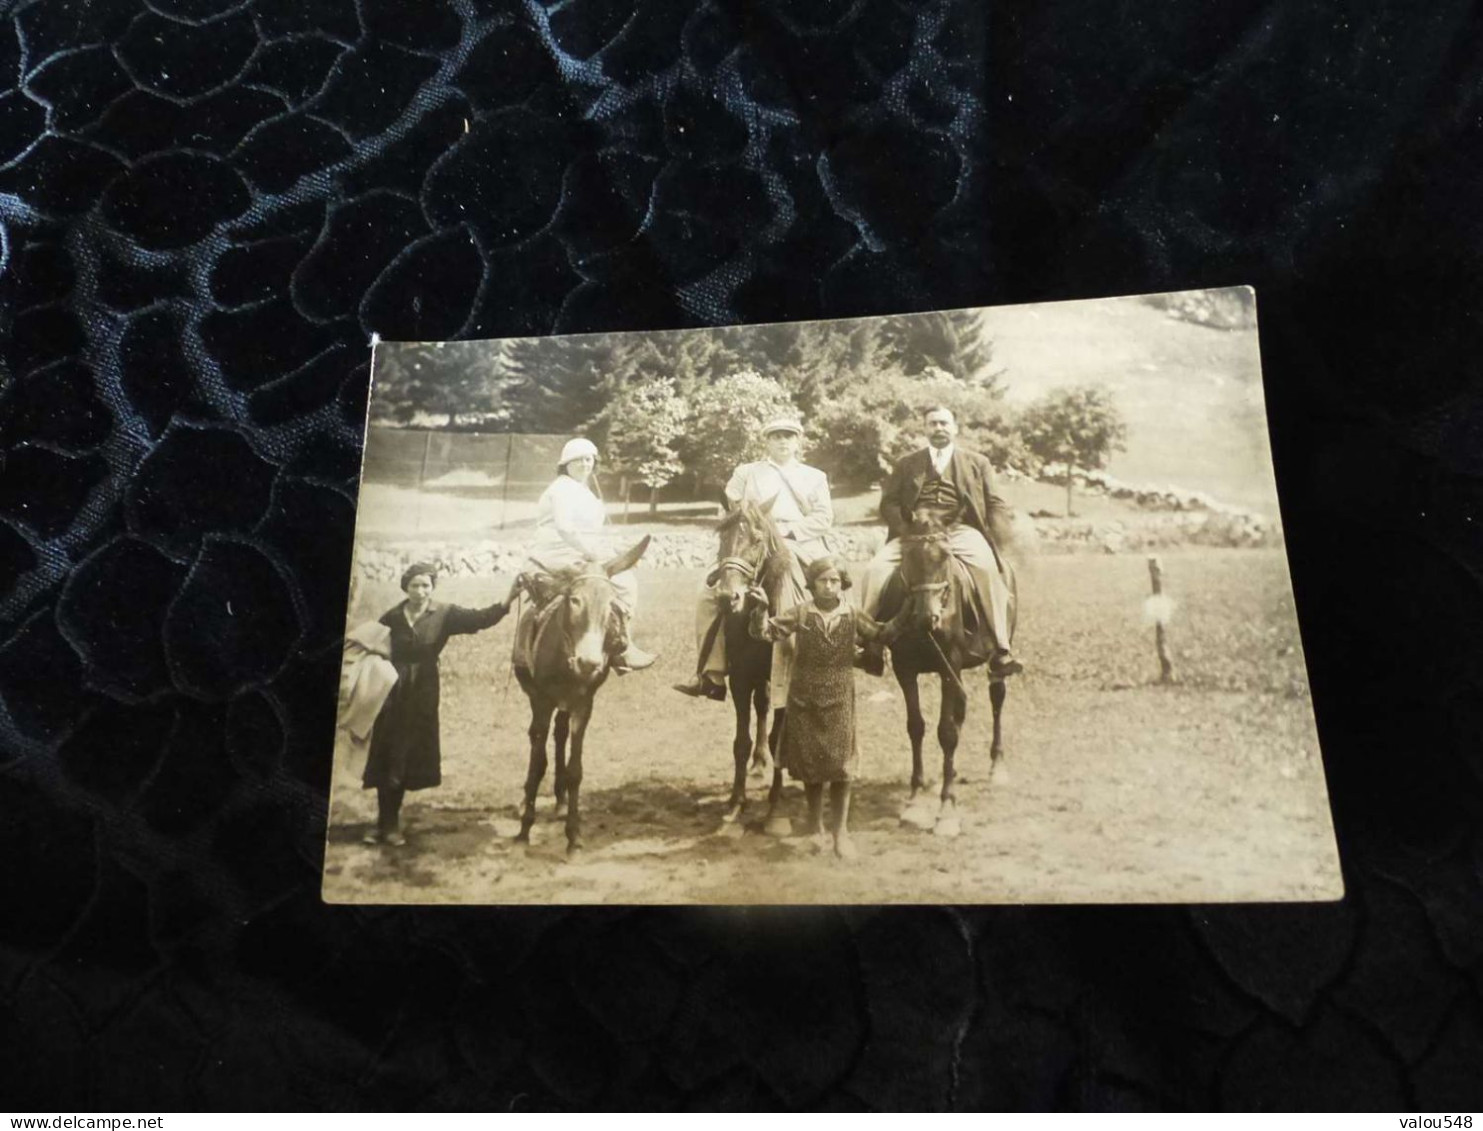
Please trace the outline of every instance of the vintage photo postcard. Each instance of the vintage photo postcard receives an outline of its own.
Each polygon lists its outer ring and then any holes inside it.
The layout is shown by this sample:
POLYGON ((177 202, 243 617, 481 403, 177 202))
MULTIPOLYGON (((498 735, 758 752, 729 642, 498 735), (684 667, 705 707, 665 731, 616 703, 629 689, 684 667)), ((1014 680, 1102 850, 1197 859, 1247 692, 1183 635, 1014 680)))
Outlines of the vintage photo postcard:
POLYGON ((1267 439, 1254 292, 1239 288, 820 322, 492 341, 377 344, 348 604, 323 891, 335 903, 1091 903, 1333 900, 1342 888, 1267 439))

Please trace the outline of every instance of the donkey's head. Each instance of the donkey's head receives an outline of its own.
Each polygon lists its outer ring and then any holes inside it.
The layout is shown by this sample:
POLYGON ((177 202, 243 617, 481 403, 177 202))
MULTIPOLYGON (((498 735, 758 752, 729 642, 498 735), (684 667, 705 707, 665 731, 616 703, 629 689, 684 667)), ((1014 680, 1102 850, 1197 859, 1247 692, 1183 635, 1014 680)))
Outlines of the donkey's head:
POLYGON ((563 606, 559 611, 568 669, 582 679, 592 678, 605 671, 621 637, 623 610, 612 577, 633 568, 648 548, 652 539, 646 535, 640 542, 608 562, 574 570, 563 578, 562 595, 563 606))

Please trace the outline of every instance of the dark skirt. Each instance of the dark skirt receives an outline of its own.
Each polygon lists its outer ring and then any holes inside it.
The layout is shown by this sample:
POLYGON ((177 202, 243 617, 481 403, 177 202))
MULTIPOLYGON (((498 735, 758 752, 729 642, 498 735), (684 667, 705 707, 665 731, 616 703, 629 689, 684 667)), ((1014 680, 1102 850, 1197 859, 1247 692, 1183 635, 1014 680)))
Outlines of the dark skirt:
POLYGON ((438 671, 435 661, 430 663, 396 665, 399 677, 377 718, 372 734, 363 781, 366 788, 381 787, 417 790, 438 786, 441 782, 438 671))
POLYGON ((379 622, 391 628, 391 661, 399 676, 374 724, 363 782, 366 788, 426 789, 441 784, 439 705, 440 695, 438 659, 450 636, 477 632, 497 624, 509 609, 501 602, 478 610, 436 603, 413 626, 407 623, 402 604, 385 613, 379 622))

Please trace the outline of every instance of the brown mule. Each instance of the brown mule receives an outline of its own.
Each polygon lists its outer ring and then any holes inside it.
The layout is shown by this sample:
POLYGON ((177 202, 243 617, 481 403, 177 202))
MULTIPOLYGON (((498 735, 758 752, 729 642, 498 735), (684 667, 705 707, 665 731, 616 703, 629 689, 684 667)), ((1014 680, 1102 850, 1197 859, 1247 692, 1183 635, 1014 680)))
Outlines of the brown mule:
POLYGON ((591 718, 595 696, 607 678, 626 641, 626 625, 611 576, 635 567, 652 541, 648 535, 624 553, 600 566, 579 567, 530 581, 537 605, 529 611, 531 640, 515 664, 515 677, 531 703, 530 754, 518 842, 528 843, 535 816, 537 795, 547 767, 547 742, 555 716, 555 787, 558 809, 565 803, 568 852, 573 854, 582 848, 580 802, 585 734, 591 718))

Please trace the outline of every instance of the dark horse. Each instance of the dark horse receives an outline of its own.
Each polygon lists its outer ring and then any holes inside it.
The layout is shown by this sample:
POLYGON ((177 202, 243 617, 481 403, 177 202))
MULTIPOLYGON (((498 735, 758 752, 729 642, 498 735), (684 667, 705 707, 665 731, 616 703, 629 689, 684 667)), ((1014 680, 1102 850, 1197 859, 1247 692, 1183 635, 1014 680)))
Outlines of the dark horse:
MULTIPOLYGON (((932 830, 939 835, 956 836, 960 831, 954 788, 956 777, 954 759, 967 710, 967 693, 961 673, 986 662, 985 648, 976 646, 964 611, 969 607, 968 575, 955 561, 949 549, 949 527, 934 518, 911 517, 906 533, 901 536, 902 554, 899 579, 911 626, 891 646, 892 668, 905 696, 908 734, 912 749, 911 800, 902 820, 915 824, 926 824, 916 801, 925 784, 922 756, 925 722, 921 710, 918 676, 937 673, 941 682, 941 706, 937 734, 943 757, 940 805, 932 830)), ((993 722, 990 776, 998 769, 1003 756, 1001 715, 1007 692, 1004 679, 989 676, 993 722)), ((1017 608, 1017 593, 1013 569, 1002 563, 1010 587, 1009 624, 1012 637, 1017 608)))
POLYGON ((775 764, 776 743, 785 711, 776 711, 769 726, 770 686, 774 645, 753 639, 748 632, 748 588, 758 585, 768 593, 770 609, 776 613, 783 585, 792 566, 792 556, 770 515, 774 499, 762 504, 744 500, 718 523, 719 549, 716 567, 709 577, 722 618, 729 687, 737 719, 733 744, 734 780, 723 823, 734 823, 744 807, 748 764, 762 774, 773 768, 775 791, 780 788, 780 775, 775 764), (752 730, 753 713, 756 721, 756 735, 752 730))
POLYGON ((611 657, 619 646, 617 591, 610 577, 632 568, 647 550, 651 539, 646 536, 638 544, 605 564, 580 567, 525 580, 534 598, 534 606, 526 615, 536 618, 528 668, 517 662, 514 674, 531 703, 530 756, 518 842, 528 842, 535 816, 537 795, 547 767, 546 743, 555 714, 555 790, 559 812, 565 803, 568 853, 581 850, 580 787, 582 781, 584 737, 592 712, 595 695, 609 676, 611 657))

